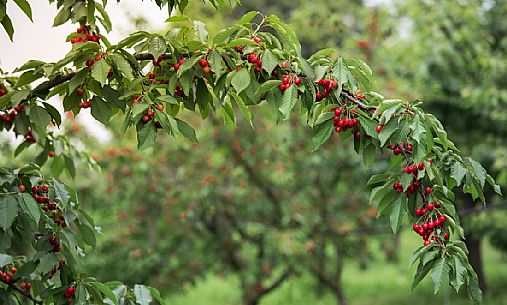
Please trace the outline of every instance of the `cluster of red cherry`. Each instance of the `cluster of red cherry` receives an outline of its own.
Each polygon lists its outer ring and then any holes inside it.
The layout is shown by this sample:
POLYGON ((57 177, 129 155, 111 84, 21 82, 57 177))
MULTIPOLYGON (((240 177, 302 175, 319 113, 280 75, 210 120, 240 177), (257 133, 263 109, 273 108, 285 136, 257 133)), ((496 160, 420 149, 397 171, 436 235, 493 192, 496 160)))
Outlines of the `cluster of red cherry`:
POLYGON ((293 74, 288 74, 288 72, 285 73, 287 73, 286 75, 282 77, 282 82, 279 86, 280 91, 284 91, 290 88, 291 85, 293 84, 297 86, 301 84, 302 79, 293 74))
POLYGON ((427 203, 424 207, 415 209, 415 214, 420 217, 418 223, 413 223, 413 230, 423 238, 425 246, 430 245, 433 240, 441 244, 445 243, 445 241, 449 239, 449 232, 444 232, 443 226, 447 219, 448 218, 435 210, 443 206, 437 201, 431 203, 427 203), (439 234, 438 233, 442 234, 442 238, 439 234))
POLYGON ((7 92, 6 88, 2 82, 0 82, 0 97, 1 97, 7 94, 7 92))
POLYGON ((0 271, 0 280, 7 282, 11 282, 14 276, 17 271, 16 267, 12 266, 3 266, 5 267, 1 270, 0 271))
MULTIPOLYGON (((37 185, 32 187, 32 196, 36 202, 42 205, 41 207, 43 211, 51 213, 51 217, 53 218, 55 225, 59 225, 64 228, 68 225, 65 223, 65 218, 61 210, 55 202, 52 202, 49 196, 49 187, 46 185, 37 185)), ((17 187, 23 193, 27 188, 22 184, 17 187)), ((59 252, 59 245, 57 246, 58 251, 53 252, 59 252)))
POLYGON ((64 292, 64 296, 67 301, 68 305, 69 303, 70 305, 75 298, 76 288, 74 287, 68 287, 64 292))
MULTIPOLYGON (((335 131, 338 132, 342 132, 354 127, 358 125, 360 121, 356 118, 350 118, 346 117, 342 118, 343 110, 339 108, 336 108, 333 110, 335 115, 333 119, 334 121, 335 131)), ((360 137, 360 133, 356 132, 355 137, 360 137)))
POLYGON ((5 124, 8 130, 13 125, 11 125, 14 121, 16 117, 19 113, 23 112, 25 108, 25 104, 21 103, 20 104, 13 108, 9 110, 6 110, 5 113, 0 113, 0 124, 5 124))
POLYGON ((331 78, 327 78, 329 79, 319 79, 316 83, 318 86, 319 92, 316 93, 316 101, 321 101, 326 97, 334 90, 336 90, 339 86, 338 82, 331 78))
POLYGON ((84 26, 80 26, 76 31, 78 35, 76 38, 71 39, 70 43, 74 44, 80 42, 89 42, 89 41, 98 43, 100 40, 100 35, 91 32, 91 28, 88 24, 84 26))
POLYGON ((91 107, 92 101, 94 100, 90 99, 89 100, 84 102, 82 101, 79 102, 78 105, 79 108, 87 109, 87 108, 91 107))

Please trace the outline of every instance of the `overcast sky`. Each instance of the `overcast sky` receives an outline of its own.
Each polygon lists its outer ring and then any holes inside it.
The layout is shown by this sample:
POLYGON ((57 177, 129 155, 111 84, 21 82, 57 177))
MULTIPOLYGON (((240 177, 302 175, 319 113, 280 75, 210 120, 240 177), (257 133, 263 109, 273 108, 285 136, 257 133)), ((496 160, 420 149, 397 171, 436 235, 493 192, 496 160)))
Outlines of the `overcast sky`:
MULTIPOLYGON (((8 14, 12 19, 15 30, 14 42, 10 41, 2 27, 0 31, 0 67, 5 71, 11 71, 30 59, 38 59, 49 62, 55 62, 62 58, 71 48, 71 44, 65 42, 66 36, 76 30, 76 26, 69 23, 53 28, 53 19, 57 12, 55 4, 51 5, 45 0, 30 1, 32 7, 34 23, 27 18, 12 1, 8 1, 8 14)), ((160 10, 152 1, 122 0, 118 6, 114 0, 108 5, 107 10, 112 20, 113 32, 107 35, 111 42, 117 41, 125 36, 129 32, 133 31, 134 27, 127 16, 129 12, 136 15, 145 16, 150 23, 150 28, 161 28, 168 16, 167 9, 160 10)))

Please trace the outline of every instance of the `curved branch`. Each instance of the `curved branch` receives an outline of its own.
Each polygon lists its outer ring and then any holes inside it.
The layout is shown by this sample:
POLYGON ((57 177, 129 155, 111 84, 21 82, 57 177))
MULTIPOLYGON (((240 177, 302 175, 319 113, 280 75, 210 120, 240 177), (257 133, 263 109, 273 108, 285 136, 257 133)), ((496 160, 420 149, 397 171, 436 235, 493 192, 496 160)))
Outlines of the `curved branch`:
POLYGON ((15 285, 14 286, 15 282, 7 282, 3 280, 0 280, 2 282, 6 284, 12 289, 18 292, 22 295, 30 300, 35 304, 40 304, 42 305, 44 303, 40 300, 38 300, 30 294, 24 291, 20 288, 15 285))

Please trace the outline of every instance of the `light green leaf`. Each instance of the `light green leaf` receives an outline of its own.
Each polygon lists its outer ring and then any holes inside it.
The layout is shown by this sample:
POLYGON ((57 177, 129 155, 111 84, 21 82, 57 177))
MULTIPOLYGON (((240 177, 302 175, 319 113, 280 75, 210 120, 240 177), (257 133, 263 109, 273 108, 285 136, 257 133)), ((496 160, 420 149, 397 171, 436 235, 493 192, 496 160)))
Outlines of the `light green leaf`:
POLYGON ((66 186, 57 180, 55 180, 54 179, 53 184, 55 195, 55 199, 59 201, 63 204, 68 204, 70 199, 70 194, 66 188, 66 186))
POLYGON ((296 103, 298 99, 297 89, 296 86, 292 85, 287 89, 285 91, 283 95, 282 102, 282 103, 279 108, 279 110, 282 114, 283 115, 283 119, 286 120, 289 118, 290 114, 296 103))
POLYGON ((396 201, 392 204, 392 207, 390 216, 390 220, 391 228, 394 234, 397 234, 398 231, 400 226, 401 220, 406 209, 406 197, 402 195, 398 195, 397 197, 398 197, 396 201))
POLYGON ((232 78, 231 83, 232 85, 235 89, 237 94, 239 94, 244 90, 247 88, 250 83, 251 79, 250 80, 250 75, 247 69, 244 68, 239 71, 235 72, 232 78))
POLYGON ((149 305, 152 301, 152 297, 149 290, 146 286, 136 284, 134 287, 134 292, 136 299, 136 303, 140 305, 149 305))
POLYGON ((109 64, 105 59, 101 59, 94 64, 92 68, 91 76, 96 80, 103 86, 105 85, 107 80, 108 74, 111 68, 109 64))
POLYGON ((30 117, 31 121, 41 128, 45 129, 48 125, 51 120, 51 116, 50 116, 45 108, 35 105, 37 106, 33 106, 30 110, 30 117))
POLYGON ((137 126, 137 131, 138 149, 141 150, 145 149, 153 145, 155 142, 157 134, 156 129, 153 123, 151 121, 147 123, 139 123, 137 126))
POLYGON ((447 262, 447 257, 445 256, 436 261, 434 268, 432 270, 432 279, 434 291, 435 294, 439 291, 443 283, 446 286, 449 281, 449 266, 447 262))
POLYGON ((266 49, 262 55, 261 57, 262 63, 262 68, 265 69, 271 76, 272 71, 278 66, 278 58, 268 49, 266 49))
POLYGON ((178 128, 182 135, 186 138, 195 143, 199 143, 198 142, 195 131, 192 127, 185 122, 179 119, 175 119, 177 120, 178 128))
POLYGON ((114 54, 113 53, 112 58, 114 64, 118 69, 126 78, 130 80, 134 78, 133 74, 133 70, 130 64, 124 57, 119 54, 114 54))
POLYGON ((0 268, 1 268, 7 265, 12 263, 13 261, 12 257, 11 256, 6 254, 0 253, 0 268))
POLYGON ((334 128, 333 121, 330 120, 323 123, 314 128, 314 134, 312 138, 313 150, 314 151, 318 149, 322 144, 326 142, 331 135, 334 128))
POLYGON ((207 43, 208 37, 208 32, 206 26, 203 22, 198 21, 194 21, 193 23, 195 35, 198 37, 199 41, 205 44, 207 43))
POLYGON ((155 35, 150 39, 149 44, 149 49, 148 47, 149 52, 153 55, 156 60, 160 55, 165 53, 167 49, 166 41, 165 40, 162 36, 158 35, 155 35))
POLYGON ((26 193, 21 193, 21 195, 17 197, 18 203, 21 210, 21 211, 30 216, 33 221, 38 225, 39 223, 41 214, 40 209, 37 203, 32 197, 30 194, 26 193))

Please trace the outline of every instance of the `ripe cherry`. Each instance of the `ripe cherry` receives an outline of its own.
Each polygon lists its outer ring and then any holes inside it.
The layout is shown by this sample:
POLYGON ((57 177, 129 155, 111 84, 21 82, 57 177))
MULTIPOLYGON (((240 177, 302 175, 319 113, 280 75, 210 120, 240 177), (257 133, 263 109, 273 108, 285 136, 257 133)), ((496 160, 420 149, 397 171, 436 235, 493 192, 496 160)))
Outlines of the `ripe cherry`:
POLYGON ((204 67, 208 66, 208 61, 204 59, 200 59, 202 60, 199 60, 199 65, 204 68, 204 67))
POLYGON ((383 127, 382 125, 378 125, 376 128, 376 132, 379 133, 380 133, 383 127))
POLYGON ((449 233, 448 232, 444 232, 444 238, 445 240, 449 240, 449 233))
POLYGON ((147 115, 149 116, 153 116, 154 115, 154 111, 152 109, 148 109, 147 111, 147 115))
POLYGON ((56 237, 55 236, 51 236, 49 239, 49 243, 53 245, 55 245, 56 241, 56 237))
POLYGON ((49 157, 54 157, 55 156, 55 152, 53 151, 49 151, 48 154, 49 157))
POLYGON ((174 71, 178 71, 180 67, 180 65, 178 64, 174 64, 173 68, 174 66, 174 71))
POLYGON ((434 209, 434 204, 430 203, 426 205, 426 208, 430 211, 434 209))
POLYGON ((435 202, 434 203, 435 208, 440 208, 441 206, 441 204, 437 201, 435 202))
POLYGON ((411 144, 407 144, 405 148, 406 150, 412 152, 413 148, 411 144))
POLYGON ((294 79, 294 84, 298 85, 301 84, 301 78, 297 77, 294 79))
POLYGON ((431 244, 431 241, 427 240, 424 241, 424 246, 427 246, 431 244))
POLYGON ((355 134, 355 138, 358 139, 360 139, 361 134, 360 131, 357 131, 355 134))
POLYGON ((95 61, 92 59, 90 59, 86 61, 87 68, 88 67, 92 67, 94 65, 95 61))
POLYGON ((22 184, 18 186, 18 188, 20 192, 24 192, 26 189, 25 185, 22 184))
POLYGON ((41 188, 42 191, 44 192, 48 192, 49 188, 47 185, 43 185, 41 188))
POLYGON ((156 74, 152 72, 151 71, 148 75, 148 78, 151 79, 155 79, 156 78, 156 74))
POLYGON ((290 80, 289 77, 283 77, 282 80, 282 84, 289 84, 290 80))
POLYGON ((322 101, 324 97, 322 94, 323 93, 317 92, 316 95, 316 100, 318 101, 322 101))
POLYGON ((335 80, 333 80, 331 84, 331 85, 333 89, 337 89, 338 87, 338 82, 335 80))
POLYGON ((38 193, 39 191, 39 187, 37 186, 33 186, 32 189, 33 194, 34 193, 38 193))
POLYGON ((255 39, 254 37, 254 42, 259 43, 262 41, 261 39, 256 37, 255 39))
POLYGON ((429 195, 430 194, 431 194, 432 189, 430 187, 426 187, 425 192, 425 193, 429 195))
POLYGON ((165 108, 164 107, 162 104, 157 104, 159 105, 155 105, 155 108, 161 111, 165 108))
POLYGON ((444 223, 446 220, 446 216, 442 215, 440 215, 439 218, 440 223, 444 223))
POLYGON ((84 93, 84 89, 80 87, 79 86, 76 90, 76 94, 79 96, 82 96, 84 93))
POLYGON ((424 164, 425 163, 421 162, 418 164, 418 168, 419 170, 423 170, 424 168, 424 164))
POLYGON ((143 121, 146 122, 149 120, 149 116, 148 115, 144 115, 142 118, 143 121))
MULTIPOLYGON (((207 67, 204 67, 203 72, 206 73, 206 74, 211 72, 211 68, 209 66, 205 66, 207 67)), ((255 68, 259 68, 260 71, 260 68, 258 67, 255 68)))
POLYGON ((285 60, 284 62, 282 62, 281 66, 284 70, 288 65, 288 64, 285 60))

